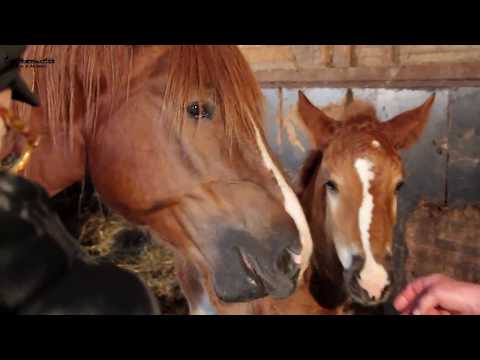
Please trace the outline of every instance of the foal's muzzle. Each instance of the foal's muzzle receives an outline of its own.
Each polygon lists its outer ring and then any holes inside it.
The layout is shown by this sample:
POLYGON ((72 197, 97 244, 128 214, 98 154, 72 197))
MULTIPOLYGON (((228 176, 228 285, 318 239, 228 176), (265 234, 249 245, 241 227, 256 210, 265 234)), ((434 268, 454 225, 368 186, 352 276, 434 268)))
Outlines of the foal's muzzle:
POLYGON ((361 272, 365 263, 365 259, 360 256, 355 256, 349 269, 344 271, 344 279, 346 290, 354 302, 364 306, 375 306, 386 302, 391 294, 393 278, 393 272, 390 268, 387 270, 389 282, 382 290, 380 297, 371 296, 365 289, 363 289, 359 282, 361 272))

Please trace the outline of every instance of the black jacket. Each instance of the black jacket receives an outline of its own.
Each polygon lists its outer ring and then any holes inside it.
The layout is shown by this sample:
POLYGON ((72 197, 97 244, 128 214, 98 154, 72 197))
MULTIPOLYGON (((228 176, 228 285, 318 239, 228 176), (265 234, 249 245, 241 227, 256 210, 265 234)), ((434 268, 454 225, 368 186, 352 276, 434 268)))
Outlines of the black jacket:
POLYGON ((8 45, 4 46, 0 46, 0 91, 9 88, 12 92, 12 99, 23 102, 33 106, 38 106, 39 104, 38 98, 35 95, 29 88, 21 76, 19 72, 23 54, 26 49, 26 46, 20 45, 8 45))
POLYGON ((144 286, 140 279, 132 273, 107 263, 97 264, 91 262, 61 223, 56 213, 50 208, 48 196, 42 187, 23 178, 0 172, 0 311, 4 313, 23 314, 159 314, 158 304, 150 290, 144 286))

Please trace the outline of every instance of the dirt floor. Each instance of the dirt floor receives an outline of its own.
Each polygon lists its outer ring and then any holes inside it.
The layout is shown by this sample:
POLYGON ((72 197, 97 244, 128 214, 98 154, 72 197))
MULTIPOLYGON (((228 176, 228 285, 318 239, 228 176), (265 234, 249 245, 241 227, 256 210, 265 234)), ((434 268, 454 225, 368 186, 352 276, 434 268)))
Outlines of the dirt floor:
POLYGON ((58 195, 53 200, 55 207, 67 228, 87 251, 92 256, 100 260, 112 262, 139 275, 146 285, 154 291, 159 302, 162 314, 188 314, 187 304, 175 276, 173 251, 165 247, 153 243, 149 235, 128 223, 118 215, 113 213, 100 202, 92 186, 88 182, 83 184, 76 184, 58 195))

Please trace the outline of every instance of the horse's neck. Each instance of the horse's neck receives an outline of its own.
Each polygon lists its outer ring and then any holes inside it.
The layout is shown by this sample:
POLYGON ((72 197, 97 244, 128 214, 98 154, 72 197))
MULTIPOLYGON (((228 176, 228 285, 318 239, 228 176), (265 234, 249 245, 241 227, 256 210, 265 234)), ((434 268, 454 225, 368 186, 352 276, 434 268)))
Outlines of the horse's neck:
POLYGON ((315 181, 311 181, 310 185, 306 188, 301 198, 302 205, 311 229, 314 249, 310 266, 310 275, 304 279, 308 282, 308 289, 317 302, 322 306, 326 308, 331 309, 341 306, 348 300, 344 288, 343 268, 338 258, 333 241, 326 230, 325 217, 325 208, 326 200, 324 191, 316 191, 315 186, 315 181))

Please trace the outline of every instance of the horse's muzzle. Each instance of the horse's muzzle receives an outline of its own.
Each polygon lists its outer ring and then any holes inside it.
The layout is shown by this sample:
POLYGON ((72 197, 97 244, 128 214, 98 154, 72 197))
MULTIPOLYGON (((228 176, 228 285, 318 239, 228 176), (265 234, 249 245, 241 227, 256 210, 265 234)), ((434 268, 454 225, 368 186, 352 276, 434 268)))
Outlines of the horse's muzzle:
POLYGON ((300 271, 300 265, 294 260, 294 255, 300 253, 299 249, 286 246, 282 239, 277 239, 277 244, 284 244, 283 248, 269 248, 260 245, 265 244, 275 244, 274 240, 255 240, 246 232, 231 230, 223 243, 229 245, 229 249, 223 249, 223 255, 214 272, 214 281, 216 294, 223 302, 239 302, 250 301, 268 296, 275 298, 285 298, 292 294, 296 288, 300 271))

